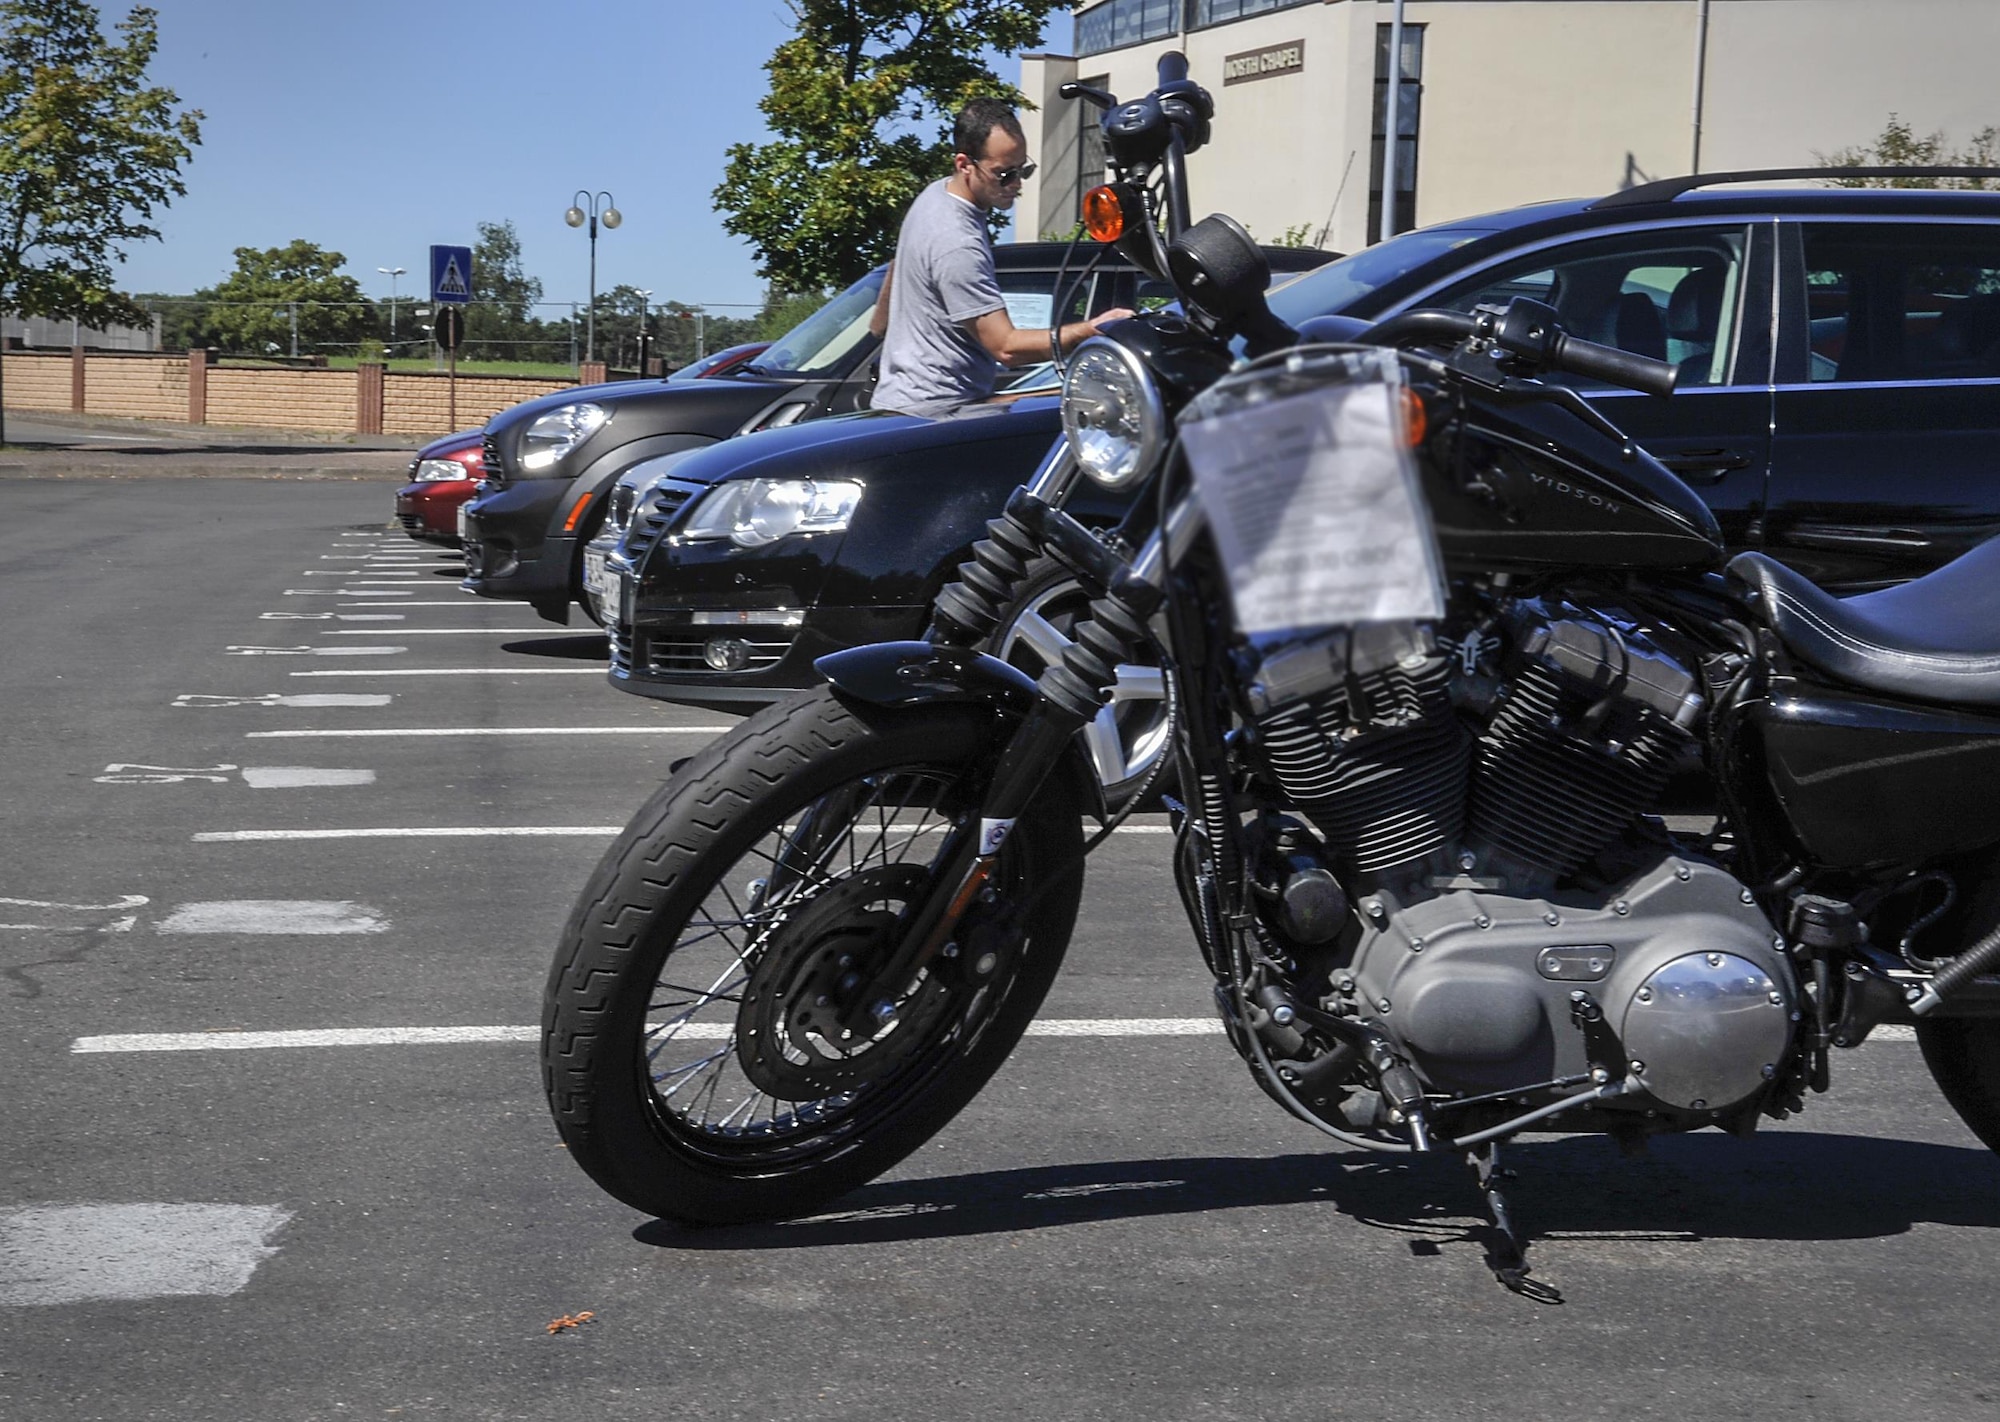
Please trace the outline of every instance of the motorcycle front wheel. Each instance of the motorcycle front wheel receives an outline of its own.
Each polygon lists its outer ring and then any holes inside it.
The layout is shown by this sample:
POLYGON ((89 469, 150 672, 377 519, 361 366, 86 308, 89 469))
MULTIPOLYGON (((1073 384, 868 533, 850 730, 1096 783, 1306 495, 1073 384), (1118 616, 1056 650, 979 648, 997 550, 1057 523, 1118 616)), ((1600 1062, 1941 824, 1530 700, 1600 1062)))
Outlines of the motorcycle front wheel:
POLYGON ((542 1040, 543 1081, 558 1129, 576 1162, 613 1197, 652 1214, 694 1223, 734 1223, 807 1214, 889 1168, 935 1134, 977 1093, 1018 1041, 1049 988, 1067 945, 1082 892, 1080 791, 1059 770, 1002 847, 995 888, 962 919, 946 949, 854 1026, 854 993, 896 948, 896 923, 935 883, 952 826, 976 813, 985 772, 1008 727, 989 710, 964 703, 893 709, 851 704, 824 687, 755 714, 689 762, 649 800, 601 861, 566 924, 545 991, 542 1040))

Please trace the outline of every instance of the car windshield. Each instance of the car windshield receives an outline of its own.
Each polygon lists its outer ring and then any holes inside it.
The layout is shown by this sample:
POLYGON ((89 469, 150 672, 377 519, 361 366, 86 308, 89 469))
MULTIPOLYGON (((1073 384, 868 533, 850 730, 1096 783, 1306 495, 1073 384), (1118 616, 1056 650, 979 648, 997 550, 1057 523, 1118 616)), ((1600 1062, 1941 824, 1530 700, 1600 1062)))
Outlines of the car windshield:
POLYGON ((743 369, 756 373, 814 377, 836 373, 847 358, 868 339, 868 323, 887 269, 879 268, 854 283, 764 351, 743 369))
POLYGON ((1281 319, 1294 326, 1313 317, 1341 313, 1356 301, 1444 253, 1491 234, 1488 229, 1438 228, 1412 231, 1313 270, 1270 293, 1270 308, 1281 319))

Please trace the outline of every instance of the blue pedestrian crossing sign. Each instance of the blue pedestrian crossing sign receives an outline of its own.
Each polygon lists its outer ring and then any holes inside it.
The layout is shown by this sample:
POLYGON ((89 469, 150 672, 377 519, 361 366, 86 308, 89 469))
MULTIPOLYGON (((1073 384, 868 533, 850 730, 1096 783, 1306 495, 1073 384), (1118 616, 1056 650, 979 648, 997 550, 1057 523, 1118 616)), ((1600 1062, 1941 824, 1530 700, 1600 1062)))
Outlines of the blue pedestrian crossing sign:
POLYGON ((430 247, 431 299, 434 304, 467 304, 471 299, 472 255, 470 247, 434 245, 430 247))

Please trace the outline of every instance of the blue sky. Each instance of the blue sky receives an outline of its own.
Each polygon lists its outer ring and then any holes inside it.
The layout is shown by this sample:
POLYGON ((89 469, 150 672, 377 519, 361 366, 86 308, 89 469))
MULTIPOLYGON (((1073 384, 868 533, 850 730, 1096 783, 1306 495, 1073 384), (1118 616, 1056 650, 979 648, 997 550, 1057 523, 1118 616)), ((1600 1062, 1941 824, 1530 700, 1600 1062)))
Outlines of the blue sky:
MULTIPOLYGON (((156 0, 161 38, 152 76, 206 114, 203 142, 183 174, 189 191, 159 218, 162 240, 130 245, 118 284, 128 291, 188 292, 224 278, 236 246, 277 247, 298 237, 341 252, 369 295, 387 296, 390 283, 376 268, 404 266, 403 295, 425 283, 430 243, 472 244, 479 221, 514 221, 528 272, 542 280, 548 300, 585 300, 589 242, 561 220, 577 189, 609 190, 626 221, 598 238, 598 289, 624 282, 729 315, 727 303, 757 304, 763 293, 748 246, 724 231, 709 202, 730 144, 762 138, 763 64, 791 26, 782 0, 156 0)), ((130 8, 122 0, 101 3, 107 29, 130 8)), ((1019 80, 1018 61, 1000 64, 1002 78, 1019 80)))

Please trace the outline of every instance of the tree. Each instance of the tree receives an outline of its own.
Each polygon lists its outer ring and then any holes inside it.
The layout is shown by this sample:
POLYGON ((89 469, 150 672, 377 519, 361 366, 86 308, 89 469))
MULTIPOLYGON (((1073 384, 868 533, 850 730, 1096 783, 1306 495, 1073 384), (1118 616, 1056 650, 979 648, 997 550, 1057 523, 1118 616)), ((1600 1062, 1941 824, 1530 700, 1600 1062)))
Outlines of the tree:
POLYGON ((295 325, 299 350, 325 345, 352 346, 376 332, 376 314, 354 278, 340 273, 345 256, 298 239, 283 248, 235 248, 236 268, 221 284, 196 294, 211 303, 205 329, 223 348, 255 354, 291 350, 295 325))
MULTIPOLYGON (((1864 166, 1965 167, 1993 167, 2000 162, 2000 127, 1990 126, 1973 134, 1964 150, 1952 150, 1942 129, 1921 137, 1893 111, 1883 130, 1870 144, 1842 149, 1830 155, 1814 153, 1819 166, 1831 168, 1864 166)), ((1942 188, 1988 190, 2000 187, 2000 178, 1832 178, 1834 186, 1854 188, 1942 188)))
POLYGON ((186 191, 179 172, 200 140, 200 110, 181 109, 174 91, 146 83, 146 71, 157 47, 157 12, 136 7, 116 28, 121 40, 106 39, 97 9, 78 0, 0 0, 0 313, 77 317, 92 325, 146 321, 138 305, 113 290, 111 265, 127 242, 159 237, 152 216, 186 191))
POLYGON ((547 334, 533 316, 533 307, 543 298, 542 282, 524 273, 520 243, 513 221, 478 223, 478 241, 473 250, 473 302, 468 313, 466 356, 485 359, 522 359, 528 344, 547 340, 547 334))
POLYGON ((791 0, 798 30, 767 61, 772 86, 760 105, 775 140, 730 147, 724 180, 713 195, 729 231, 750 240, 758 253, 760 274, 787 292, 843 287, 891 256, 903 214, 922 186, 950 172, 949 126, 958 109, 975 96, 997 96, 1021 106, 1027 101, 986 66, 987 52, 1013 53, 1038 41, 1044 20, 1063 0, 791 0))

